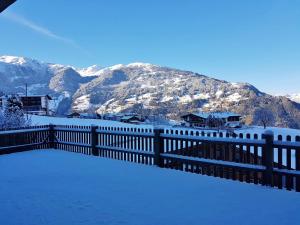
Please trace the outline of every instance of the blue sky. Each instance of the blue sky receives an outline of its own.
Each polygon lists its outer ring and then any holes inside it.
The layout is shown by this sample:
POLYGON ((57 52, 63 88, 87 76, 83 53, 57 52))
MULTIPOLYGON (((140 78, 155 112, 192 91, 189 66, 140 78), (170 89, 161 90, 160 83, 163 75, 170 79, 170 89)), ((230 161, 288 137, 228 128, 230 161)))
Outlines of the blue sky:
POLYGON ((39 1, 25 0, 19 0, 0 16, 0 54, 25 56, 49 62, 73 65, 79 67, 86 67, 93 64, 104 66, 122 63, 141 62, 147 62, 182 69, 190 70, 229 81, 249 82, 265 92, 276 94, 300 92, 300 0, 254 0, 250 1, 230 0, 150 0, 98 0, 90 1, 68 0, 43 0, 39 1))

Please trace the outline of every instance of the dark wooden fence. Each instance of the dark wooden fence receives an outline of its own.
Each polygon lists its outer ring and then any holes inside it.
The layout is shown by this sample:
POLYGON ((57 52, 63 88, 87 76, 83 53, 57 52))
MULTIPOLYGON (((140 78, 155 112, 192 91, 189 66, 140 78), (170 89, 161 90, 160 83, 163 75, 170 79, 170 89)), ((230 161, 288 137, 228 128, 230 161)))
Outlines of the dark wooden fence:
POLYGON ((50 148, 127 161, 151 165, 194 173, 251 183, 271 186, 283 189, 300 191, 300 137, 296 136, 292 142, 292 136, 279 136, 275 138, 272 133, 266 133, 262 136, 246 134, 232 135, 220 133, 207 133, 195 131, 179 131, 175 129, 152 129, 117 127, 75 126, 51 126, 36 127, 20 130, 0 131, 0 154, 29 150, 50 148))
POLYGON ((50 133, 49 126, 36 126, 32 127, 25 127, 21 129, 14 129, 0 130, 0 155, 12 153, 32 150, 37 149, 41 149, 50 148, 49 141, 50 133))

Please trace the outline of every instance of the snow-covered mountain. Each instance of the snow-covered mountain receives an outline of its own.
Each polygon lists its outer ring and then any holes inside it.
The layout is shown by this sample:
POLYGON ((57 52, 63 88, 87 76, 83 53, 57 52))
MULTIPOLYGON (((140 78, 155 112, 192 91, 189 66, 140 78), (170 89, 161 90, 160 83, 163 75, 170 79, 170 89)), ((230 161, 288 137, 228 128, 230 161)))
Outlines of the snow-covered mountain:
POLYGON ((298 94, 287 95, 286 97, 295 102, 300 103, 300 93, 298 94))
POLYGON ((53 109, 59 113, 64 113, 70 109, 72 97, 81 84, 88 82, 95 77, 83 77, 72 67, 58 64, 44 63, 30 58, 10 56, 0 56, 0 92, 7 93, 25 93, 25 84, 28 84, 28 94, 49 94, 53 96, 56 102, 54 105, 57 107, 53 109))
POLYGON ((96 109, 99 113, 133 111, 148 115, 153 114, 162 114, 172 118, 177 118, 184 113, 202 110, 229 110, 243 114, 247 123, 257 123, 253 116, 257 113, 258 109, 267 108, 273 112, 275 119, 273 125, 300 128, 300 105, 290 100, 286 97, 276 97, 263 93, 248 83, 232 83, 192 72, 186 71, 144 63, 133 63, 126 65, 120 64, 103 68, 96 66, 92 66, 85 69, 75 69, 74 67, 40 62, 36 60, 20 57, 0 56, 0 77, 3 82, 0 83, 0 92, 24 92, 25 83, 29 83, 29 91, 33 94, 52 94, 57 100, 57 112, 62 114, 72 111, 84 112, 96 109))
POLYGON ((97 65, 95 65, 85 68, 77 69, 77 72, 82 76, 97 76, 101 75, 103 67, 101 67, 97 65))

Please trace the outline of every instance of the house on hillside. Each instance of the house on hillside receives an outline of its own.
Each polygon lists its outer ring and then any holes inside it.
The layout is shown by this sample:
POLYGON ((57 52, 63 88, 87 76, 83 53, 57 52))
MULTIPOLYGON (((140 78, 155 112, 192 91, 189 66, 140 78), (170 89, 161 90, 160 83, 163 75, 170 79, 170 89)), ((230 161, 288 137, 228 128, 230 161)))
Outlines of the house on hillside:
MULTIPOLYGON (((24 112, 29 114, 38 115, 50 115, 49 104, 52 99, 51 96, 47 95, 31 95, 23 96, 21 95, 17 97, 19 97, 22 103, 24 112)), ((3 95, 5 96, 0 97, 0 106, 3 107, 4 103, 5 105, 6 99, 10 96, 6 95, 3 95)))
POLYGON ((142 116, 135 113, 108 113, 106 114, 98 115, 98 118, 105 120, 120 121, 118 122, 131 123, 137 124, 145 121, 147 119, 142 116))
POLYGON ((218 127, 220 126, 232 128, 236 128, 241 127, 241 115, 239 114, 234 113, 230 112, 201 112, 199 113, 191 113, 184 115, 181 117, 184 121, 184 125, 190 127, 212 128, 218 127), (210 123, 210 121, 214 121, 212 120, 218 121, 218 123, 210 123))
POLYGON ((70 118, 74 118, 89 119, 98 119, 98 118, 97 114, 85 113, 71 112, 73 113, 68 114, 67 117, 70 118))
POLYGON ((105 120, 120 121, 123 116, 124 118, 125 114, 119 113, 105 113, 107 114, 98 115, 99 118, 105 120))
POLYGON ((140 116, 136 115, 131 115, 127 116, 123 116, 120 121, 121 122, 127 123, 138 124, 145 121, 145 119, 140 116))
POLYGON ((76 112, 74 112, 69 114, 68 113, 67 118, 79 118, 80 117, 80 113, 76 112))
POLYGON ((50 114, 49 107, 49 102, 53 99, 48 95, 30 95, 28 96, 20 96, 23 106, 23 110, 28 113, 30 114, 39 115, 48 115, 50 114))

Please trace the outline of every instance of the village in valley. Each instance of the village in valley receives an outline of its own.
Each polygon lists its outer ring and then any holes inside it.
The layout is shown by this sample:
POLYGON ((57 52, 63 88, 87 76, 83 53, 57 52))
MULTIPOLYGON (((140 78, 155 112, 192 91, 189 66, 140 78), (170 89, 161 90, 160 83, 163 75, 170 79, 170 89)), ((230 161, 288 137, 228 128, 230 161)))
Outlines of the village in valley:
POLYGON ((54 101, 50 95, 28 95, 14 94, 12 95, 4 95, 0 97, 0 107, 3 108, 8 100, 13 98, 20 103, 20 107, 25 114, 42 116, 55 117, 75 118, 84 119, 92 119, 105 120, 140 125, 145 124, 162 125, 166 125, 178 127, 186 127, 204 129, 227 129, 242 128, 245 126, 242 121, 242 115, 231 112, 203 112, 187 113, 184 115, 178 115, 182 119, 177 121, 165 119, 163 115, 154 115, 147 117, 137 113, 132 112, 122 113, 111 113, 99 114, 96 112, 79 113, 81 112, 72 112, 63 116, 59 116, 55 115, 55 111, 51 109, 52 101, 54 101))

